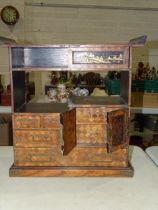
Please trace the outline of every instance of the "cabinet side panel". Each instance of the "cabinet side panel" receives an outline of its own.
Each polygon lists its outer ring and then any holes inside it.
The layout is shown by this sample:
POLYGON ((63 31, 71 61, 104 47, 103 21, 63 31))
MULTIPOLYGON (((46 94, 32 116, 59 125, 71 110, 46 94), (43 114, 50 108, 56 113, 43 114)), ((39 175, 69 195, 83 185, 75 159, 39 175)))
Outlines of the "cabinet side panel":
POLYGON ((131 72, 129 71, 123 71, 121 72, 120 85, 120 95, 125 101, 129 106, 130 104, 130 100, 131 96, 130 98, 131 92, 130 94, 131 90, 131 72))
POLYGON ((13 97, 14 103, 13 101, 14 105, 14 111, 16 110, 25 103, 25 72, 23 71, 14 71, 13 73, 12 71, 13 83, 13 97))

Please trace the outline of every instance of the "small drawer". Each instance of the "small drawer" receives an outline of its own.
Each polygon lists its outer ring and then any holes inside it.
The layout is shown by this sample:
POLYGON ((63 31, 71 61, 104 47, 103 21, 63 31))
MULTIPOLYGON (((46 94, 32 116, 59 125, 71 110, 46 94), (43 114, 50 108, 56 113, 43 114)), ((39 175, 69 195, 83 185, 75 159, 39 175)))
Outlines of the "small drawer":
POLYGON ((60 114, 58 113, 55 113, 51 114, 44 114, 41 118, 41 127, 44 128, 60 128, 60 114))
POLYGON ((77 142, 77 143, 92 144, 105 144, 106 142, 106 129, 105 124, 78 124, 76 128, 77 142))
POLYGON ((15 160, 14 162, 15 166, 49 166, 54 165, 56 164, 56 160, 60 157, 61 153, 60 151, 60 147, 53 147, 51 148, 15 148, 15 160))
POLYGON ((98 108, 77 108, 77 112, 76 117, 77 123, 106 123, 106 111, 104 107, 98 108))
POLYGON ((59 145, 60 143, 60 131, 59 129, 49 130, 44 130, 40 129, 42 130, 14 130, 14 145, 17 147, 49 147, 55 145, 59 145))
POLYGON ((15 115, 13 116, 14 124, 14 128, 20 129, 20 128, 24 129, 22 128, 40 128, 40 115, 15 115))

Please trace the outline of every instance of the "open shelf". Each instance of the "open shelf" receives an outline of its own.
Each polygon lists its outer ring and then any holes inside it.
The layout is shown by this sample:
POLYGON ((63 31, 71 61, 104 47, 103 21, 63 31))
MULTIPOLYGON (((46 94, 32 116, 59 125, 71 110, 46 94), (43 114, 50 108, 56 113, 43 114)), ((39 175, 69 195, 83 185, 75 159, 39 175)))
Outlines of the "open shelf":
POLYGON ((83 106, 81 105, 86 106, 87 104, 87 106, 91 105, 96 106, 108 106, 112 107, 117 106, 127 106, 127 105, 124 100, 124 99, 119 96, 104 96, 106 97, 99 96, 95 97, 97 96, 87 96, 89 97, 81 96, 72 96, 70 99, 73 105, 76 106, 83 106))
POLYGON ((103 97, 87 96, 73 96, 69 98, 67 103, 64 103, 50 102, 48 96, 46 95, 42 95, 44 96, 34 98, 28 103, 24 104, 15 110, 15 112, 19 112, 38 113, 61 113, 67 111, 72 108, 79 107, 98 107, 102 106, 111 107, 127 107, 127 105, 124 101, 120 96, 109 96, 103 97))
POLYGON ((26 113, 61 113, 69 110, 68 105, 69 104, 63 103, 55 103, 57 104, 49 103, 27 103, 29 104, 25 104, 15 111, 15 112, 26 113))

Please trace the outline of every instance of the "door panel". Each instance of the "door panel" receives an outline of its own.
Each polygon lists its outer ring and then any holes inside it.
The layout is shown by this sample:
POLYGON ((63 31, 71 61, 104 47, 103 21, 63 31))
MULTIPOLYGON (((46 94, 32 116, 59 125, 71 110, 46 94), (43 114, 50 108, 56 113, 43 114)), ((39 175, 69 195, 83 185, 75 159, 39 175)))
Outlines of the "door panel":
POLYGON ((119 149, 124 148, 125 148, 128 142, 128 128, 128 114, 127 110, 123 109, 125 110, 121 109, 123 110, 118 110, 112 111, 107 114, 107 118, 108 122, 107 127, 107 149, 109 153, 110 153, 119 149))
POLYGON ((74 109, 69 111, 68 111, 62 114, 63 132, 64 148, 63 155, 67 155, 76 145, 76 109, 74 109))

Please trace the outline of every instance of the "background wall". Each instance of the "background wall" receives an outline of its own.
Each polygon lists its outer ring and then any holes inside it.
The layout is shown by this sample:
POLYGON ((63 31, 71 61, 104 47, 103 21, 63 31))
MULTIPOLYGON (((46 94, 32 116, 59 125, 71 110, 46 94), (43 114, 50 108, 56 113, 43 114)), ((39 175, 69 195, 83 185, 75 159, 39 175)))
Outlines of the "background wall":
MULTIPOLYGON (((150 65, 155 65, 158 67, 157 59, 158 55, 158 1, 152 0, 105 0, 77 0, 79 1, 71 0, 47 0, 43 1, 44 5, 42 6, 32 5, 42 2, 39 0, 0 0, 0 9, 7 5, 12 5, 18 8, 20 15, 20 20, 15 26, 9 27, 0 20, 0 36, 4 36, 15 39, 15 40, 20 43, 49 44, 62 43, 66 43, 97 44, 108 43, 127 42, 131 39, 146 34, 148 37, 148 41, 144 48, 134 49, 133 54, 134 55, 133 68, 136 68, 138 61, 150 62, 150 65), (51 4, 61 4, 76 5, 77 8, 73 8, 55 7, 51 4), (103 6, 104 8, 79 8, 77 5, 82 5, 103 6), (118 9, 118 7, 129 7, 122 9, 118 9), (106 7, 116 7, 113 9, 105 8, 106 7)), ((7 51, 1 48, 0 53, 0 58, 2 54, 5 57, 6 63, 0 61, 0 72, 6 76, 8 71, 7 51)), ((5 77, 4 83, 8 83, 8 77, 5 77)))
MULTIPOLYGON (((19 22, 14 26, 8 26, 2 22, 1 17, 0 20, 0 36, 2 36, 13 39, 18 40, 24 40, 24 4, 24 0, 0 0, 0 11, 5 6, 10 5, 14 6, 19 10, 20 16, 19 22)), ((9 62, 8 51, 7 47, 1 46, 0 47, 0 73, 2 76, 2 82, 4 86, 6 86, 10 83, 9 76, 9 62)))

